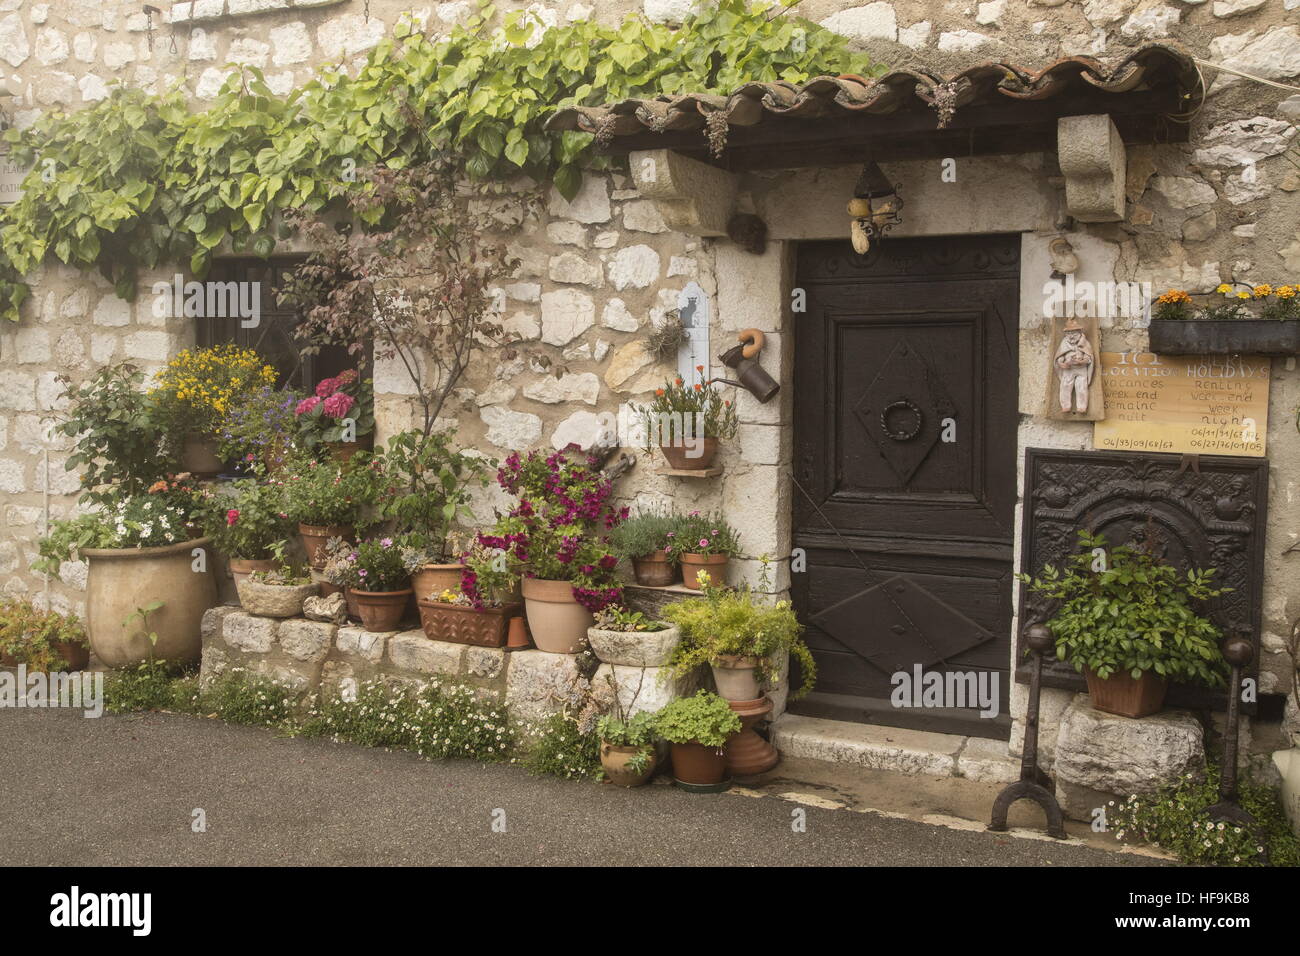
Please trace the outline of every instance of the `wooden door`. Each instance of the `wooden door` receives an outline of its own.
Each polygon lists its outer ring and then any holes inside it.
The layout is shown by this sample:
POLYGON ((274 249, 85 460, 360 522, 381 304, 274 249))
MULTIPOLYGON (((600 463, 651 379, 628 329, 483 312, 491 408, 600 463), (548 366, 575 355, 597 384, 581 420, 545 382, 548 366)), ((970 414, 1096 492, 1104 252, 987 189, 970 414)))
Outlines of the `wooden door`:
POLYGON ((792 592, 820 673, 816 691, 790 707, 794 713, 997 737, 1007 737, 1013 533, 1016 475, 1019 235, 883 239, 865 256, 855 255, 847 241, 805 243, 799 248, 797 286, 807 293, 806 313, 795 315, 795 436, 794 545, 806 554, 807 570, 792 575, 792 592), (981 718, 975 709, 892 707, 892 674, 917 666, 929 671, 997 674, 998 718, 981 718))

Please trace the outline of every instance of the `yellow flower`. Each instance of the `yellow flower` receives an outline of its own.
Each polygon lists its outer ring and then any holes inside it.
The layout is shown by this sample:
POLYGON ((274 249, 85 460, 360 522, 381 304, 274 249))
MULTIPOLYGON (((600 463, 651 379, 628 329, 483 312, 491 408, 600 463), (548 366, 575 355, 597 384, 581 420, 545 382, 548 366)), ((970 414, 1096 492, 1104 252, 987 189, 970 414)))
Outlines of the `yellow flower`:
POLYGON ((1272 294, 1273 290, 1272 286, 1268 284, 1262 284, 1254 287, 1253 289, 1253 293, 1256 298, 1264 298, 1272 294))
POLYGON ((1276 297, 1284 299, 1288 299, 1292 298, 1296 295, 1297 291, 1296 287, 1291 285, 1284 285, 1278 287, 1275 291, 1276 297))
POLYGON ((1247 292, 1243 291, 1236 294, 1236 298, 1240 300, 1248 300, 1251 298, 1251 294, 1247 292))
POLYGON ((1215 291, 1218 293, 1227 295, 1232 292, 1232 285, 1225 283, 1218 286, 1215 291))

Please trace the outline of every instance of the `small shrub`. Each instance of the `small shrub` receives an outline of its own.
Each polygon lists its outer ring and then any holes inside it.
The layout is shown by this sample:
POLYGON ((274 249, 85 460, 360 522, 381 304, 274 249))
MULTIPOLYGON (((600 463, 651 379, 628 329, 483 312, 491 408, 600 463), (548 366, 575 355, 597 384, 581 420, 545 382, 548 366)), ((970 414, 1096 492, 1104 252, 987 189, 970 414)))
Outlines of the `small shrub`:
POLYGON ((1238 866, 1300 866, 1300 841, 1290 829, 1276 793, 1270 788, 1246 781, 1239 783, 1240 803, 1255 819, 1255 826, 1244 828, 1232 823, 1210 821, 1206 812, 1218 799, 1220 768, 1212 763, 1201 780, 1189 775, 1173 787, 1154 795, 1144 796, 1133 795, 1106 808, 1108 830, 1121 840, 1129 838, 1174 852, 1181 862, 1192 865, 1238 866))

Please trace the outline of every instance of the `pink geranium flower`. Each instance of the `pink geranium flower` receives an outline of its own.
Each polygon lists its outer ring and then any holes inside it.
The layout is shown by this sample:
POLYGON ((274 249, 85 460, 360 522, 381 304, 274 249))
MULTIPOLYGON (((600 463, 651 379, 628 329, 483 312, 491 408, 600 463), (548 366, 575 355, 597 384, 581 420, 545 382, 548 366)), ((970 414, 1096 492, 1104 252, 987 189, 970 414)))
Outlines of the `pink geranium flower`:
POLYGON ((701 538, 698 543, 700 547, 708 547, 710 541, 706 538, 701 538))

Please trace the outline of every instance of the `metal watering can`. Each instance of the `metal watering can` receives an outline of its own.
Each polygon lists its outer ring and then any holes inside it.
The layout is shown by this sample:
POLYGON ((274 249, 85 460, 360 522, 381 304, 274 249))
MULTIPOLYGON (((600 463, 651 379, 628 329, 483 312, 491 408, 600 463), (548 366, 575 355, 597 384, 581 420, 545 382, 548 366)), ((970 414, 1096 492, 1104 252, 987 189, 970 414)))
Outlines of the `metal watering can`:
POLYGON ((757 358, 765 343, 765 335, 757 329, 749 328, 737 334, 741 345, 734 346, 717 357, 724 365, 735 370, 739 381, 724 379, 714 379, 725 384, 746 388, 760 403, 767 403, 779 390, 780 386, 760 365, 757 358))

